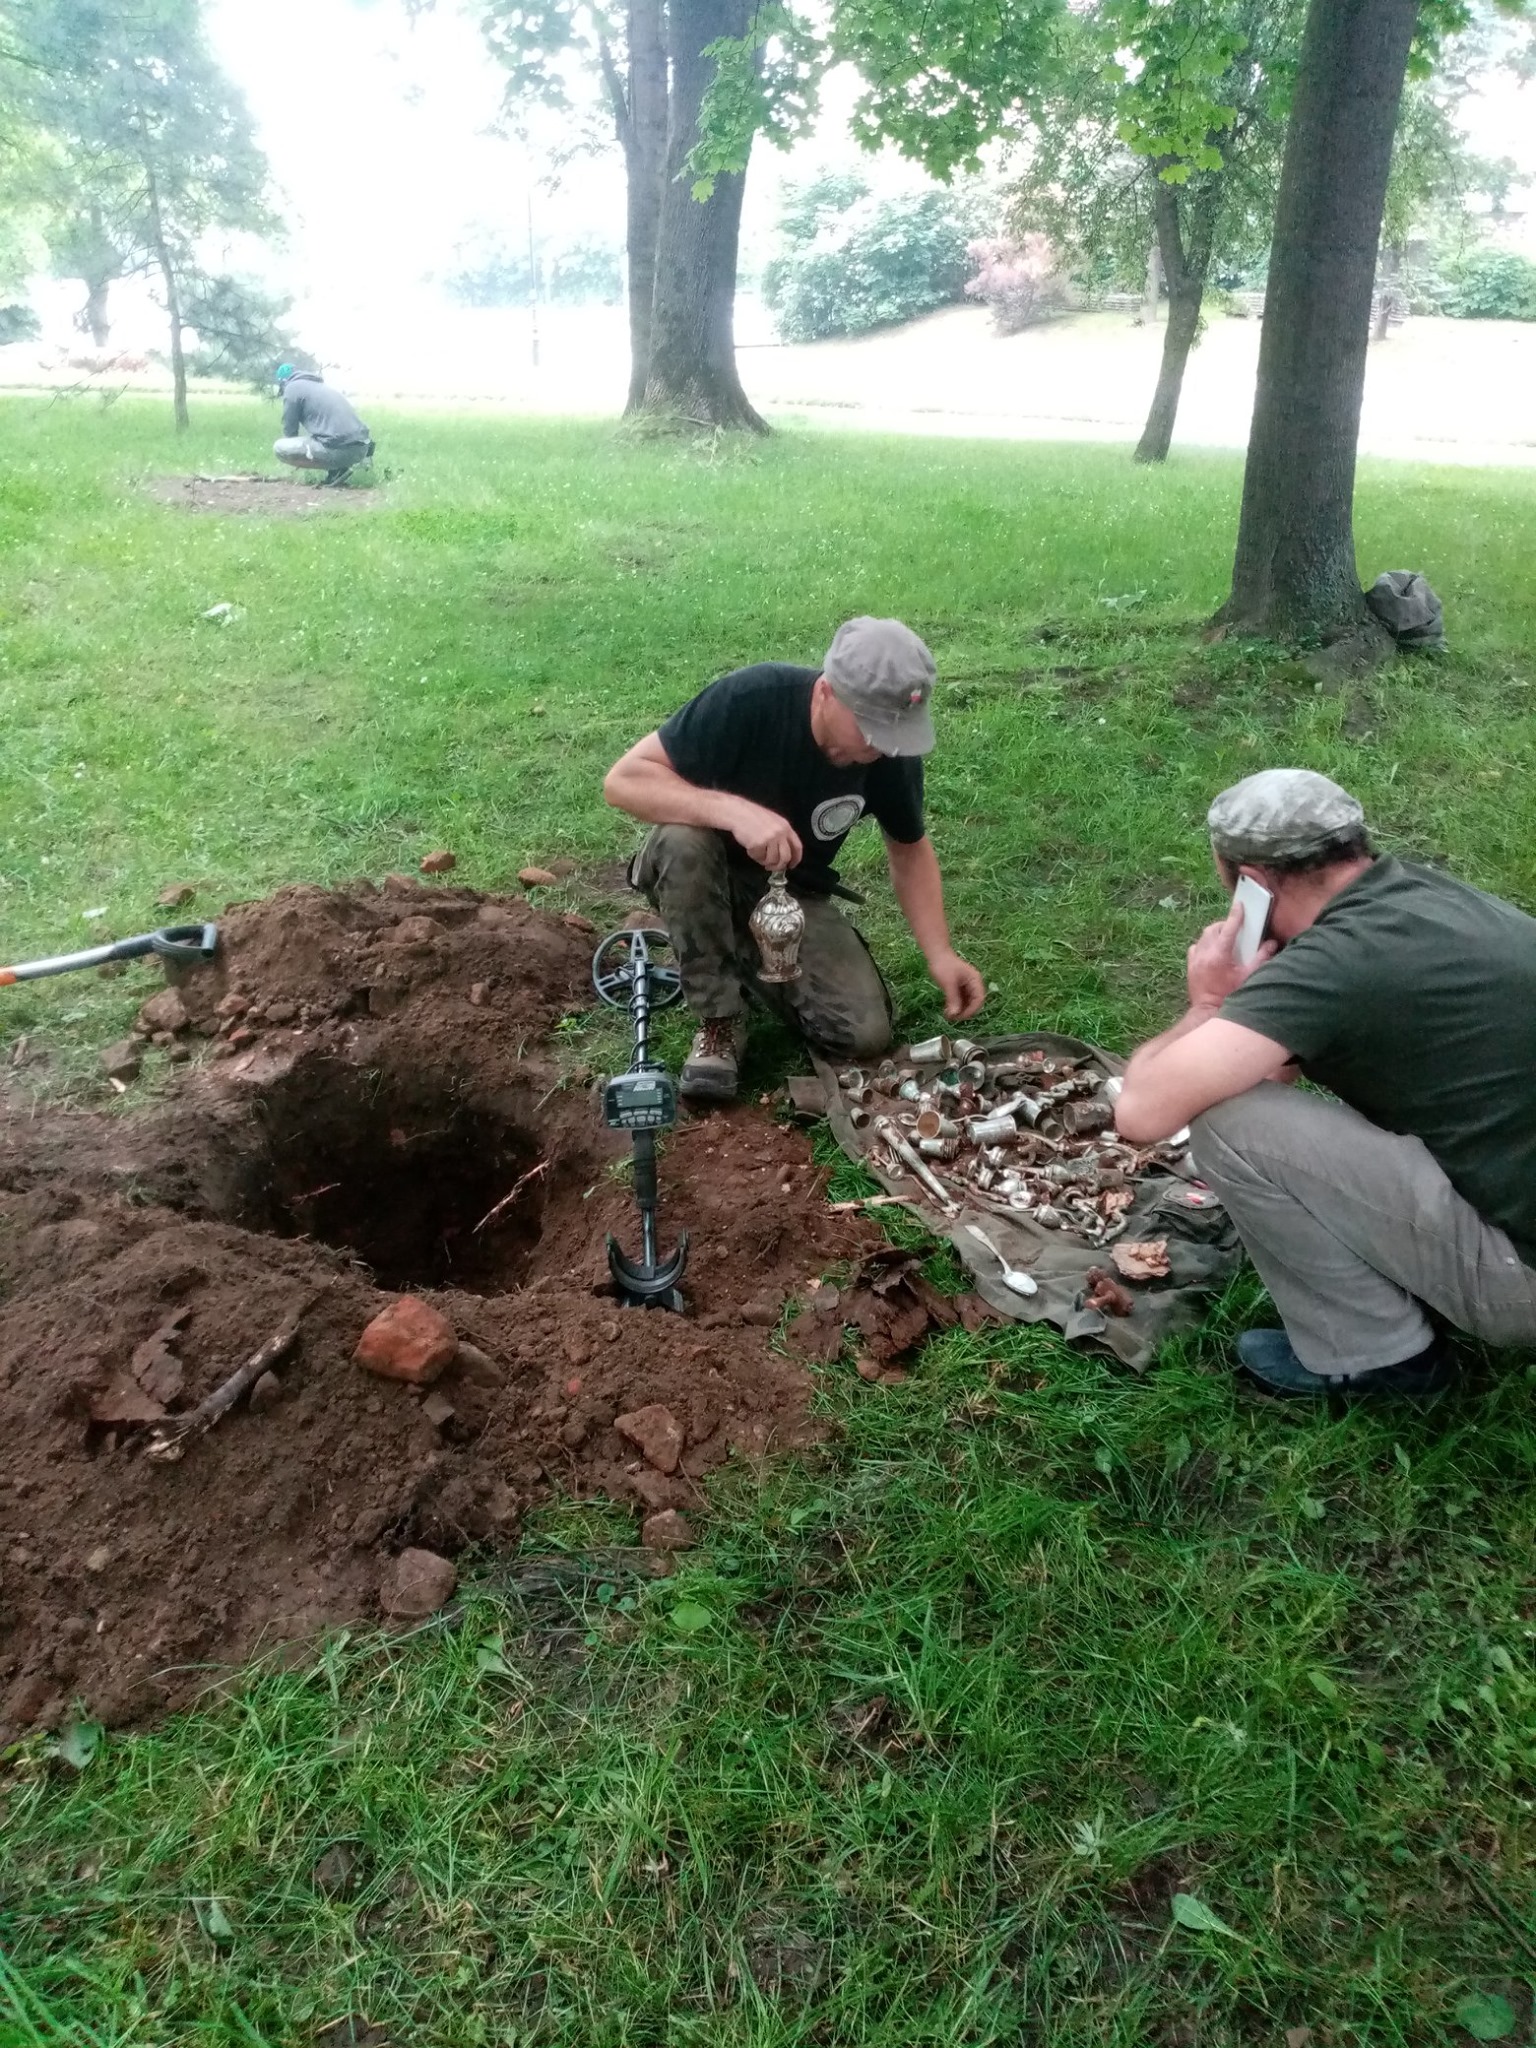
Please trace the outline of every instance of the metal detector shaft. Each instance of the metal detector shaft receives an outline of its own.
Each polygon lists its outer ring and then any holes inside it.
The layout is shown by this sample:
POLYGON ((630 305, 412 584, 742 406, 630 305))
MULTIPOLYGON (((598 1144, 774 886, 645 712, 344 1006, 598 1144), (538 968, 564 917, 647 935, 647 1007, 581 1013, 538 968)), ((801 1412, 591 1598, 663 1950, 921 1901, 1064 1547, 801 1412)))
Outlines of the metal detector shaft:
POLYGON ((593 982, 603 1000, 628 1009, 632 1035, 630 1071, 607 1082, 605 1089, 605 1120, 610 1128, 629 1132, 634 1195, 640 1221, 642 1243, 640 1260, 631 1260, 610 1234, 607 1243, 610 1270, 622 1299, 630 1305, 683 1310, 684 1302, 678 1286, 686 1264, 689 1237, 682 1233, 676 1251, 663 1260, 658 1251, 657 1214, 659 1195, 656 1133, 676 1122, 675 1089, 663 1066, 652 1059, 648 1045, 651 1010, 677 1000, 680 990, 677 971, 652 961, 648 940, 664 943, 665 933, 627 929, 604 940, 594 957, 593 982))
POLYGON ((210 923, 166 928, 75 952, 0 968, 0 987, 44 978, 117 961, 154 955, 183 964, 205 963, 213 959, 217 946, 217 925, 210 923))

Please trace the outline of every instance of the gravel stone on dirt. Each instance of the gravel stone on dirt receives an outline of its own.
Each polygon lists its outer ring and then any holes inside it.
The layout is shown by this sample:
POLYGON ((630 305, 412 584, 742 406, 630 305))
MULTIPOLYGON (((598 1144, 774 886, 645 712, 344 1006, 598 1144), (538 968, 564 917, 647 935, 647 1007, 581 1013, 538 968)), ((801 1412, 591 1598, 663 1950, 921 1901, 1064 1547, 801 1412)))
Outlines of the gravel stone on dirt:
POLYGON ((453 1594, 458 1582, 457 1568, 449 1559, 428 1550, 413 1547, 402 1551, 386 1568, 380 1585, 380 1607, 386 1617, 397 1619, 420 1619, 439 1611, 453 1594))

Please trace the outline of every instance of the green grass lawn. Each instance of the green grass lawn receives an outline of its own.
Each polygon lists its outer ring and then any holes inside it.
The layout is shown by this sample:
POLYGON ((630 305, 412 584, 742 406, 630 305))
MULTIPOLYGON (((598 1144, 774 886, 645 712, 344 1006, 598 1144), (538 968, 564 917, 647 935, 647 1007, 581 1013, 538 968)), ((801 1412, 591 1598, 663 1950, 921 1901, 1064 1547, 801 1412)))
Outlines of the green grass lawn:
MULTIPOLYGON (((1140 1381, 1037 1330, 936 1342, 900 1389, 825 1376, 840 1435, 821 1454, 715 1482, 705 1545, 661 1584, 593 1571, 555 1591, 492 1565, 459 1618, 398 1643, 359 1634, 146 1737, 111 1737, 78 1772, 34 1741, 0 1766, 0 2048, 393 2042, 400 2048, 800 2048, 1273 2044, 1409 2048, 1488 2037, 1528 2041, 1536 1954, 1536 1428, 1524 1359, 1482 1362, 1469 1391, 1426 1412, 1301 1413, 1253 1400, 1224 1370, 1224 1336, 1254 1305, 1244 1282, 1205 1332, 1140 1381)), ((1059 1027, 1124 1045, 1169 1017, 1192 930, 1218 907, 1199 828, 1211 793, 1260 765, 1314 765, 1358 791, 1385 843, 1533 905, 1536 475, 1368 467, 1358 505, 1362 570, 1422 566, 1445 598, 1452 653, 1328 695, 1274 649, 1203 645, 1198 626, 1224 594, 1241 472, 1231 458, 1187 456, 1147 473, 1113 449, 781 437, 746 449, 627 444, 601 427, 417 416, 375 427, 393 478, 362 505, 302 521, 196 517, 149 499, 146 474, 251 467, 273 432, 270 408, 199 402, 193 435, 175 443, 156 405, 26 401, 0 408, 0 953, 11 959, 153 924, 166 881, 197 882, 200 910, 292 880, 377 876, 447 844, 479 887, 561 854, 594 873, 634 843, 597 788, 608 761, 714 673, 756 657, 815 661, 842 616, 894 611, 929 638, 946 681, 929 790, 957 941, 997 985, 989 1028, 1059 1027)), ((27 1033, 58 1090, 89 1094, 93 1049, 122 1030, 144 988, 85 976, 0 996, 0 1052, 27 1033)), ((867 843, 848 859, 912 1028, 936 1014, 867 843)), ((612 1543, 628 1519, 565 1506, 528 1532, 529 1556, 612 1543)))

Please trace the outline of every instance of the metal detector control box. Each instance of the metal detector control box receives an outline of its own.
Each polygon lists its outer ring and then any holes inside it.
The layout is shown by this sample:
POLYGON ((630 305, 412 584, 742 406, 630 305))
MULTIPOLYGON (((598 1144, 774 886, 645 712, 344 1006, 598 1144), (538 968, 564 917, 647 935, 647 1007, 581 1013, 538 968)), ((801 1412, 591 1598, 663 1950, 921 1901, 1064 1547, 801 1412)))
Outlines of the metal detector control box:
POLYGON ((604 1093, 604 1119, 608 1128, 628 1131, 664 1129, 673 1126, 677 1119, 676 1093, 670 1075, 660 1069, 640 1068, 608 1080, 604 1093))

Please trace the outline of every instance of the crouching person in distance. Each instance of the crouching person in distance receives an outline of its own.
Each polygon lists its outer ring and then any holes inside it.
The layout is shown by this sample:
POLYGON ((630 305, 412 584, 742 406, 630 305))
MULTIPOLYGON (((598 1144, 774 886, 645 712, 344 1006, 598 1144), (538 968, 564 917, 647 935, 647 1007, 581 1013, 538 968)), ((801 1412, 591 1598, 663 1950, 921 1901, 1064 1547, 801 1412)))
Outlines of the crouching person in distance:
POLYGON ((1536 1343, 1536 921, 1511 905, 1425 867, 1373 853, 1360 804, 1322 775, 1283 768, 1253 775, 1215 799, 1208 821, 1216 864, 1229 891, 1246 874, 1273 894, 1268 939, 1248 967, 1233 958, 1241 911, 1207 928, 1188 954, 1188 1011, 1175 1026, 1132 1056, 1117 1109, 1119 1128, 1130 1143, 1147 1144, 1191 1124, 1193 1161, 1229 1211, 1285 1325, 1244 1333, 1236 1349, 1247 1371, 1278 1393, 1431 1393, 1454 1378, 1454 1361, 1437 1326, 1452 1326, 1496 1345, 1536 1343), (1286 1085, 1299 1072, 1337 1098, 1286 1085))
POLYGON ((276 371, 276 380, 283 403, 283 432, 273 445, 274 456, 289 467, 325 471, 324 484, 338 486, 352 469, 373 457, 375 445, 366 426, 344 395, 325 384, 320 372, 299 370, 284 362, 276 371))
POLYGON ((950 944, 938 860, 925 830, 922 759, 936 744, 929 708, 936 668, 925 644, 899 621, 863 617, 841 626, 820 669, 765 661, 714 681, 617 761, 604 782, 606 801, 653 825, 631 873, 659 912, 676 952, 686 1000, 700 1024, 679 1083, 685 1096, 725 1102, 736 1094, 749 989, 772 1003, 830 1058, 873 1058, 890 1045, 893 1023, 889 994, 865 941, 830 900, 841 888, 832 862, 849 831, 867 811, 881 825, 894 891, 954 1022, 971 1017, 985 1000, 982 978, 950 944), (799 981, 770 988, 756 980, 757 951, 747 923, 774 869, 784 869, 806 916, 799 981))

